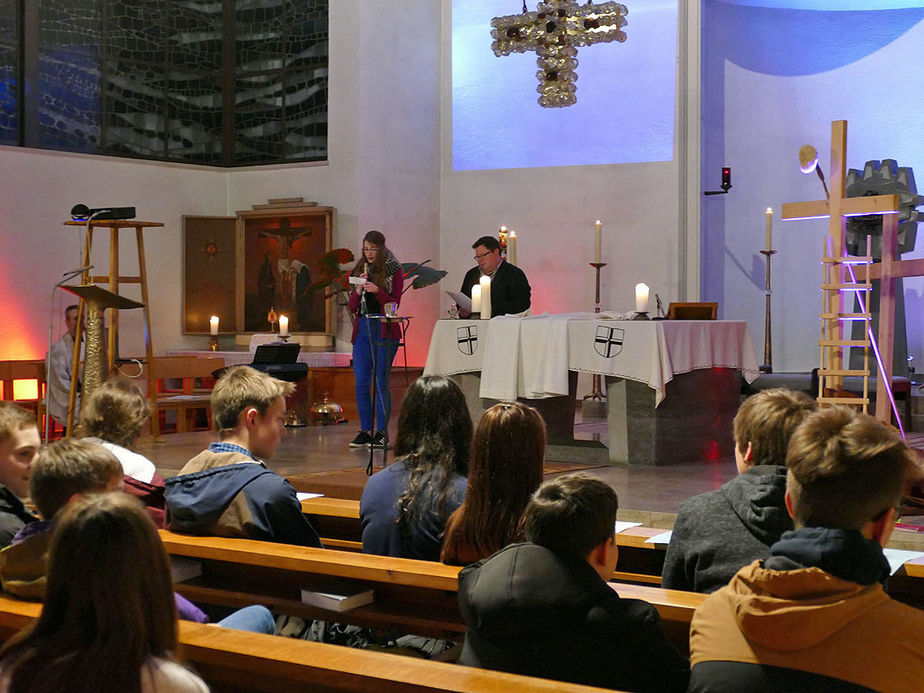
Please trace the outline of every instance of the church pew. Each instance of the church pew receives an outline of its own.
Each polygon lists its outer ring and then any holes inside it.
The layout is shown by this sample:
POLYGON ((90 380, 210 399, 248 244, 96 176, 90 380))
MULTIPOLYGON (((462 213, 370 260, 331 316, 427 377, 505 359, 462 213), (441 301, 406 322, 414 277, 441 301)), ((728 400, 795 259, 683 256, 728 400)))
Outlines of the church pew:
MULTIPOLYGON (((203 564, 203 576, 177 584, 177 590, 195 602, 237 607, 256 602, 281 611, 306 618, 328 618, 366 626, 399 628, 419 634, 459 640, 466 628, 458 611, 457 594, 459 568, 432 562, 353 553, 328 549, 317 549, 234 538, 190 536, 159 530, 168 554, 200 560, 203 564), (331 578, 341 578, 373 585, 376 591, 376 599, 372 604, 345 612, 332 612, 301 603, 299 589, 322 585, 331 578)), ((693 612, 706 595, 667 590, 645 585, 611 583, 622 597, 643 599, 657 608, 671 639, 685 648, 693 612)))
MULTIPOLYGON (((287 693, 300 689, 325 692, 396 691, 412 691, 418 693, 442 691, 465 693, 478 691, 497 692, 516 690, 532 693, 550 693, 555 690, 570 693, 593 693, 604 689, 563 683, 383 653, 232 630, 184 621, 179 623, 179 659, 192 665, 207 682, 214 693, 255 691, 287 693)), ((0 643, 39 617, 41 605, 0 595, 0 643)))
MULTIPOLYGON (((324 497, 301 500, 302 511, 309 519, 322 538, 324 545, 329 548, 351 551, 361 551, 361 539, 362 531, 359 521, 359 501, 324 497)), ((666 544, 645 543, 648 538, 664 532, 666 530, 644 527, 633 527, 616 535, 616 542, 620 550, 619 567, 612 577, 616 580, 646 584, 660 585, 666 544)))

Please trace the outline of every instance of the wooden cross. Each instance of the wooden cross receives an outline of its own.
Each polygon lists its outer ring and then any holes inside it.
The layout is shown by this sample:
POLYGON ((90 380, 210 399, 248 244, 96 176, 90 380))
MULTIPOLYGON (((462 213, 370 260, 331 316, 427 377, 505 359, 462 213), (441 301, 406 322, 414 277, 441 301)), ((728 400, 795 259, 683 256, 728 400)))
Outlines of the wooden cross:
MULTIPOLYGON (((781 218, 785 220, 829 218, 829 234, 833 257, 841 257, 844 253, 847 216, 882 215, 882 260, 871 267, 870 277, 881 281, 880 310, 877 341, 882 363, 877 374, 876 418, 887 423, 891 422, 890 401, 893 350, 895 301, 894 278, 924 275, 924 259, 897 260, 899 196, 894 194, 849 198, 845 197, 847 121, 832 121, 831 138, 830 194, 828 200, 788 203, 783 203, 781 218)), ((844 297, 842 293, 837 306, 825 306, 826 312, 844 312, 844 297)), ((832 364, 833 371, 841 368, 842 353, 839 349, 832 364)), ((829 338, 842 337, 843 325, 839 325, 836 335, 825 335, 829 338)))

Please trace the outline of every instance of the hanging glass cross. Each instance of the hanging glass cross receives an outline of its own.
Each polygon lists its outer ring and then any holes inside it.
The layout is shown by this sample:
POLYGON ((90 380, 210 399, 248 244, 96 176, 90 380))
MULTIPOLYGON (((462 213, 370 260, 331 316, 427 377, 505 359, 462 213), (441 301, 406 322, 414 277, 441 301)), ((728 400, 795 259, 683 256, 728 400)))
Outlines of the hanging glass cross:
POLYGON ((576 87, 577 47, 612 41, 624 42, 627 36, 621 28, 627 24, 625 16, 628 11, 624 5, 614 2, 578 4, 577 0, 546 0, 539 2, 536 12, 528 12, 524 1, 522 14, 497 17, 491 20, 493 41, 492 49, 496 56, 537 51, 539 105, 549 108, 567 107, 576 103, 576 87))

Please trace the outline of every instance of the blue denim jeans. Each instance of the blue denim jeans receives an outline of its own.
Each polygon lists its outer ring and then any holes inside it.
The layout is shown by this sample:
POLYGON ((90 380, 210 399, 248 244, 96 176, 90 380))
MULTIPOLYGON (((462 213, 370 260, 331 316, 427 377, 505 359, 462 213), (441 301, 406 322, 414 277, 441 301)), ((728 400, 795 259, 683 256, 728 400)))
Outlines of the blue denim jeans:
POLYGON ((389 381, 390 370, 397 348, 397 342, 393 339, 381 337, 381 326, 378 320, 370 320, 364 316, 358 316, 359 326, 353 348, 353 364, 357 407, 360 419, 361 431, 373 431, 371 386, 373 374, 373 344, 376 349, 376 367, 375 380, 376 389, 375 430, 386 431, 391 411, 391 397, 389 381))
POLYGON ((271 634, 276 635, 274 619, 270 611, 263 606, 253 605, 239 610, 218 622, 219 626, 226 628, 251 632, 271 634))

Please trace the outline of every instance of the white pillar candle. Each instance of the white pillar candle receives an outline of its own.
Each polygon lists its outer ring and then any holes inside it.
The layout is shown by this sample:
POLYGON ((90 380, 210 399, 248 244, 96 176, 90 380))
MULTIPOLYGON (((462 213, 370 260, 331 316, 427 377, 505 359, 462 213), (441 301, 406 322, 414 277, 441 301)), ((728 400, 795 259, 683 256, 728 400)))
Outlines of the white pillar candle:
POLYGON ((600 220, 595 221, 595 246, 594 263, 601 263, 602 253, 601 244, 602 228, 602 224, 600 220))
POLYGON ((507 252, 508 260, 511 264, 516 265, 517 236, 515 231, 510 231, 508 234, 508 245, 507 252))
POLYGON ((287 336, 289 333, 288 329, 289 323, 288 317, 284 315, 279 315, 279 332, 280 336, 287 336))
POLYGON ((214 336, 218 336, 219 324, 219 317, 214 315, 210 317, 210 335, 214 336))
POLYGON ((477 284, 472 287, 471 301, 472 299, 472 313, 480 313, 482 300, 481 285, 477 284))
POLYGON ((647 284, 643 283, 638 283, 635 288, 636 296, 636 312, 642 313, 648 311, 649 297, 649 288, 647 284))
POLYGON ((772 208, 767 207, 766 212, 766 221, 765 234, 766 250, 769 251, 772 249, 772 220, 773 212, 772 208))
POLYGON ((492 316, 491 293, 491 278, 487 276, 482 276, 480 279, 481 293, 481 319, 490 319, 492 316))

